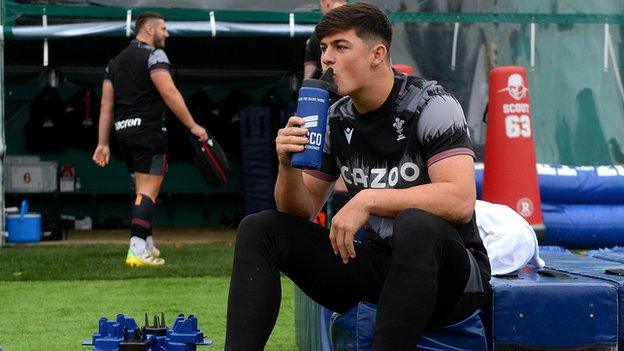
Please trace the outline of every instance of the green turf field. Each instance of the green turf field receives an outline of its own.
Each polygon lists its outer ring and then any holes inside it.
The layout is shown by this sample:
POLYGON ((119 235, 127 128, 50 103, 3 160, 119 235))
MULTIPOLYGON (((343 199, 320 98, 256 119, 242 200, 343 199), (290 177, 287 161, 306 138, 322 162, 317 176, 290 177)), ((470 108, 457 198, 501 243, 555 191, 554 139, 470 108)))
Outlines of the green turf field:
MULTIPOLYGON (((197 315, 200 329, 204 331, 206 337, 213 339, 213 346, 197 348, 201 350, 222 350, 224 345, 226 306, 233 250, 232 245, 165 246, 161 248, 167 261, 165 267, 142 269, 129 269, 122 263, 127 247, 118 245, 7 247, 0 249, 0 344, 5 351, 22 350, 92 350, 81 346, 82 340, 89 339, 96 328, 100 317, 114 318, 120 312, 133 317, 142 326, 145 311, 152 315, 164 312, 168 325, 179 312, 197 315)), ((284 277, 282 304, 279 319, 265 350, 296 350, 294 331, 294 309, 293 284, 284 277)))

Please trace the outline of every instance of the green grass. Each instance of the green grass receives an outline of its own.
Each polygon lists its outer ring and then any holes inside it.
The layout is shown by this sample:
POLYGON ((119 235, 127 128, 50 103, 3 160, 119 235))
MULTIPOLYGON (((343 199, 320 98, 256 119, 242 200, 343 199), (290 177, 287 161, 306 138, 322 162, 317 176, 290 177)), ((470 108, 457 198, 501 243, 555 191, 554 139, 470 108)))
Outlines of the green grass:
POLYGON ((225 244, 217 245, 195 245, 176 247, 172 245, 160 247, 166 260, 165 266, 152 269, 128 269, 124 263, 127 247, 123 245, 54 246, 27 246, 23 247, 13 246, 7 247, 0 250, 0 281, 49 280, 80 280, 150 278, 175 277, 224 276, 230 276, 233 251, 233 246, 225 244))
MULTIPOLYGON (((200 329, 204 331, 206 337, 213 339, 215 345, 198 350, 222 350, 224 345, 227 295, 230 277, 232 246, 222 245, 197 245, 178 248, 163 246, 163 251, 167 260, 165 267, 153 269, 129 269, 122 264, 126 247, 110 245, 40 247, 9 247, 0 249, 0 343, 5 351, 22 350, 91 350, 80 345, 82 340, 90 339, 92 333, 96 331, 99 318, 103 316, 112 319, 119 313, 134 317, 139 325, 143 324, 144 312, 153 315, 164 311, 168 325, 178 313, 193 314, 198 317, 200 329)), ((286 278, 282 278, 283 296, 279 319, 265 350, 296 350, 294 331, 294 307, 293 284, 286 278)))

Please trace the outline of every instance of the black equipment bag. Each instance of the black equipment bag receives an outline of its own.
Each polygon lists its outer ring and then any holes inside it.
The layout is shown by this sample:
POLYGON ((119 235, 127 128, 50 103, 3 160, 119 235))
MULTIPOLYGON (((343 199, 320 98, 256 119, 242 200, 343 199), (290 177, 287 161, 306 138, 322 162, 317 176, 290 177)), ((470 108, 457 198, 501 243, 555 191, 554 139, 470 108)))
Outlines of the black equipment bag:
POLYGON ((208 134, 208 140, 205 142, 200 142, 195 135, 189 133, 189 138, 195 152, 194 159, 199 170, 209 186, 218 187, 227 183, 231 177, 231 171, 225 154, 220 146, 212 135, 208 134))
POLYGON ((64 102, 56 88, 47 85, 33 100, 30 104, 29 109, 29 119, 26 123, 25 128, 25 136, 26 146, 29 150, 37 152, 43 152, 57 150, 66 146, 67 139, 63 133, 66 129, 66 119, 64 102))
POLYGON ((98 129, 100 109, 100 96, 91 88, 87 87, 79 90, 70 98, 66 105, 67 129, 67 137, 74 147, 92 152, 98 146, 98 129))

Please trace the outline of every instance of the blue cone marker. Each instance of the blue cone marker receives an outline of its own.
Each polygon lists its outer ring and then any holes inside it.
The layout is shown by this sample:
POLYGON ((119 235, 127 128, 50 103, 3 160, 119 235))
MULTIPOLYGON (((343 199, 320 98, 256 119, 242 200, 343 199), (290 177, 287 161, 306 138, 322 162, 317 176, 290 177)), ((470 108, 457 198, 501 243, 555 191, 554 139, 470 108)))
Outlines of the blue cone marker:
POLYGON ((333 68, 328 68, 319 79, 304 79, 302 86, 299 91, 298 99, 298 103, 296 115, 304 119, 305 123, 304 127, 308 129, 308 144, 305 145, 303 151, 292 155, 291 166, 302 169, 319 169, 321 164, 326 133, 327 121, 327 114, 330 102, 330 92, 337 93, 337 87, 333 80, 333 68))

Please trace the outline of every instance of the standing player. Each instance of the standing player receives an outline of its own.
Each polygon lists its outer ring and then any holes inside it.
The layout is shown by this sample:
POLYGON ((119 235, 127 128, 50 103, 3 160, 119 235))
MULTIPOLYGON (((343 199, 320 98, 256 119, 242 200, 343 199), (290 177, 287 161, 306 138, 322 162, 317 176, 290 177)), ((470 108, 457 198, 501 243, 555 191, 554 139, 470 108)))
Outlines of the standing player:
POLYGON ((164 51, 165 41, 169 35, 163 17, 157 13, 145 12, 137 17, 135 26, 136 38, 108 64, 103 84, 99 128, 99 142, 92 159, 102 168, 108 164, 110 156, 109 141, 111 128, 114 123, 117 140, 127 167, 134 179, 136 196, 132 209, 130 246, 125 262, 130 266, 157 266, 165 264, 154 244, 151 233, 155 203, 167 168, 167 138, 164 123, 167 106, 180 121, 202 142, 207 140, 207 131, 194 121, 173 81, 170 71, 170 63, 164 51))
MULTIPOLYGON (((317 37, 315 30, 307 41, 304 56, 304 78, 319 78, 322 72, 320 43, 317 37)), ((320 9, 323 15, 332 10, 347 3, 347 0, 320 0, 319 3, 320 9)))

